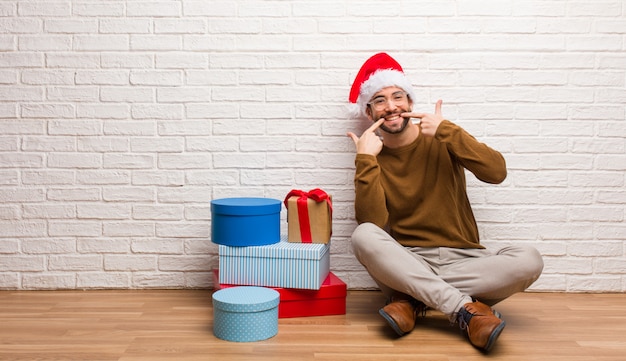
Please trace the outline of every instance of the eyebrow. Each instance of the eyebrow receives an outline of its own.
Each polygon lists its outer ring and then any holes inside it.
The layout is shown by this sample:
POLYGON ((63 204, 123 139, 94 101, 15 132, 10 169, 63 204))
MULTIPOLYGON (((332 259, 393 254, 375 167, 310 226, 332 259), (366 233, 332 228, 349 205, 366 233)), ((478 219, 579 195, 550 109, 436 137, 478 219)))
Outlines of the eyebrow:
MULTIPOLYGON (((393 93, 390 95, 393 96, 399 95, 405 92, 401 91, 397 91, 393 93)), ((380 98, 386 98, 382 95, 378 95, 371 99, 374 100, 380 98)))

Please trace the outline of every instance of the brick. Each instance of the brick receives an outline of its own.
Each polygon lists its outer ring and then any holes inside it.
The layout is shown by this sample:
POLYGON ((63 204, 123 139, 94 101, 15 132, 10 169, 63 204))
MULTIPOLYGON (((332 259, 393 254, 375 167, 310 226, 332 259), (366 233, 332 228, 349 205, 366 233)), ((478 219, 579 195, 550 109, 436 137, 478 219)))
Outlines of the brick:
POLYGON ((40 255, 24 255, 0 254, 0 272, 5 272, 9 271, 14 272, 34 272, 41 271, 45 270, 45 257, 40 255))
POLYGON ((120 255, 106 255, 104 259, 104 271, 130 271, 134 272, 139 271, 155 271, 157 264, 157 258, 153 256, 120 255))
POLYGON ((131 279, 131 275, 125 272, 81 272, 77 274, 76 287, 80 289, 83 288, 91 288, 114 289, 118 288, 123 289, 127 289, 132 286, 131 279))
POLYGON ((75 289, 76 285, 76 275, 73 273, 55 273, 45 272, 47 273, 24 274, 22 281, 22 288, 28 290, 48 290, 71 289, 75 289))

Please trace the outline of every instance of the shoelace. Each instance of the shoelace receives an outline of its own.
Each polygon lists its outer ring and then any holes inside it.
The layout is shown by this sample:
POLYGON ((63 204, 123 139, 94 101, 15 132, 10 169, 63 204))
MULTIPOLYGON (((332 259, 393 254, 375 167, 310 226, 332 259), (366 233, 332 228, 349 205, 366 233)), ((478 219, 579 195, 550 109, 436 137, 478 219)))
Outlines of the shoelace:
POLYGON ((473 316, 473 314, 468 311, 464 308, 462 308, 457 314, 456 318, 459 326, 461 330, 466 330, 468 327, 470 321, 473 316))

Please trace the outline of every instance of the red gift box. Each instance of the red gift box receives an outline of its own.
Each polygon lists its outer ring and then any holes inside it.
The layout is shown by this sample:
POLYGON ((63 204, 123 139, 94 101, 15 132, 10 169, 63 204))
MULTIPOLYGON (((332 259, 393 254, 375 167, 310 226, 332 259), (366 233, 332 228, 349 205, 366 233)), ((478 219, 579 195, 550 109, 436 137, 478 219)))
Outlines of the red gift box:
MULTIPOLYGON (((319 290, 284 288, 275 288, 269 287, 279 292, 280 296, 280 302, 278 308, 278 318, 302 317, 336 315, 344 315, 346 312, 346 307, 347 285, 337 276, 330 272, 319 290)), ((213 283, 216 290, 238 286, 229 284, 219 284, 219 269, 213 269, 213 283)))

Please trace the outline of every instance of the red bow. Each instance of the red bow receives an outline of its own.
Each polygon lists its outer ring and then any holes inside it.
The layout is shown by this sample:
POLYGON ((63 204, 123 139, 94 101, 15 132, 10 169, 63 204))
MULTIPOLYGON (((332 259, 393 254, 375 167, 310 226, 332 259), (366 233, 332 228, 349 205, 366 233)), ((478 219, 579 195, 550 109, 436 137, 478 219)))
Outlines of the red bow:
POLYGON ((284 201, 285 207, 288 208, 288 199, 294 196, 298 196, 297 202, 298 218, 300 226, 300 231, 302 243, 312 243, 307 201, 309 198, 319 203, 325 201, 329 204, 329 211, 332 217, 332 203, 331 199, 326 192, 318 188, 316 188, 306 192, 299 190, 293 190, 288 193, 284 201))

